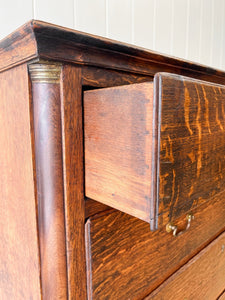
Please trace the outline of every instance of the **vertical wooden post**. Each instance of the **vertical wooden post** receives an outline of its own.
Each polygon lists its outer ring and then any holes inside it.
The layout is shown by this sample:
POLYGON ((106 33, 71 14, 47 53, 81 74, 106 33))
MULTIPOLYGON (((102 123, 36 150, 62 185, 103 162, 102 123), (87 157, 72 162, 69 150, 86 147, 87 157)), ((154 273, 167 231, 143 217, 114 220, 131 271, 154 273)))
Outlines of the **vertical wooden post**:
POLYGON ((34 132, 34 137, 36 172, 38 213, 38 219, 41 263, 41 276, 43 299, 67 299, 68 295, 67 290, 66 244, 65 241, 65 226, 64 203, 63 169, 62 146, 61 108, 60 89, 60 82, 61 66, 56 64, 34 64, 29 66, 30 75, 32 84, 33 102, 34 132))
POLYGON ((86 300, 86 279, 85 256, 85 241, 84 237, 85 213, 84 190, 83 142, 82 106, 82 83, 81 70, 79 67, 68 65, 63 66, 61 79, 62 111, 63 143, 63 157, 64 179, 65 206, 66 226, 67 263, 68 271, 68 291, 69 299, 78 300, 86 300))

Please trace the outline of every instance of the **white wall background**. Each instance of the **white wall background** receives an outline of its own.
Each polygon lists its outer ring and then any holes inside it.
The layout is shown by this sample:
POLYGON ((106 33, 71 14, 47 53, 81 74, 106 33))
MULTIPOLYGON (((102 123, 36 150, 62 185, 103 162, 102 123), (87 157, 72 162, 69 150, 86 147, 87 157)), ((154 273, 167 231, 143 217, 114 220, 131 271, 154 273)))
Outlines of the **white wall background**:
POLYGON ((121 41, 126 42, 171 55, 197 62, 220 69, 225 70, 225 0, 0 0, 0 39, 7 35, 18 27, 32 18, 49 22, 83 31, 107 37, 121 41))

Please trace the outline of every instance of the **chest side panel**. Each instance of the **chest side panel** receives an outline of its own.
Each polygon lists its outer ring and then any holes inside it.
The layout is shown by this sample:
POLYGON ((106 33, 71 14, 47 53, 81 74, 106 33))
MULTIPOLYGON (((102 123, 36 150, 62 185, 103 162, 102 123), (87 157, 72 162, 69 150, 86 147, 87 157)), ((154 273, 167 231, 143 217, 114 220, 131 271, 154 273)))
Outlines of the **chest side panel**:
POLYGON ((28 77, 26 64, 0 74, 0 167, 1 171, 0 176, 0 230, 1 234, 0 253, 0 299, 41 299, 40 292, 40 283, 39 278, 40 274, 37 232, 35 200, 33 170, 31 140, 28 77))

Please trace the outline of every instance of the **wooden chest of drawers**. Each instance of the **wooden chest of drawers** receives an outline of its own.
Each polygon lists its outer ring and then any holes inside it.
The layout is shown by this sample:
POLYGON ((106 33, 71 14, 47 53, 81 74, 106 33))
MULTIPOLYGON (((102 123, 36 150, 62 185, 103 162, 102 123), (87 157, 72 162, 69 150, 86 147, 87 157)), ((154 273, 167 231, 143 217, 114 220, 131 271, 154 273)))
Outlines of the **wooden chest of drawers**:
POLYGON ((224 182, 225 154, 225 73, 141 49, 59 27, 38 21, 30 21, 0 43, 0 164, 1 168, 0 203, 0 225, 2 240, 0 248, 0 299, 7 299, 173 299, 223 299, 225 288, 225 193, 224 182))

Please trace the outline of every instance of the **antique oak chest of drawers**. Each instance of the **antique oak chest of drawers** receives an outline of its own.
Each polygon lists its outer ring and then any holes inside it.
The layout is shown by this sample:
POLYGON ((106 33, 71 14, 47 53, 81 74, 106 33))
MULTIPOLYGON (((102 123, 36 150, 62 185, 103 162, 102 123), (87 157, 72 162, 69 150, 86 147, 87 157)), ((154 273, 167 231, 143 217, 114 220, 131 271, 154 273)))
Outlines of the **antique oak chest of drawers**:
POLYGON ((72 299, 76 300, 127 299, 225 299, 225 73, 210 68, 168 57, 139 48, 37 21, 31 21, 0 42, 0 165, 1 169, 0 192, 0 223, 1 235, 0 258, 0 299, 72 299))

